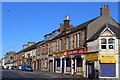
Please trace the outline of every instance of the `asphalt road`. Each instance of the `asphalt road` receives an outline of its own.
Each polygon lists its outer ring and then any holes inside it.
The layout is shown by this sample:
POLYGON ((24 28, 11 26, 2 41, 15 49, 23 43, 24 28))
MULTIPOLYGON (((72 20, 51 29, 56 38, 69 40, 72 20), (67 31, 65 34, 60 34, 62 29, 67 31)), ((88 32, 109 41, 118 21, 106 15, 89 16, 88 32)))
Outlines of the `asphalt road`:
POLYGON ((0 73, 2 76, 2 80, 86 80, 84 79, 76 76, 66 75, 53 73, 45 72, 36 71, 35 73, 35 71, 33 72, 28 71, 14 70, 2 70, 2 74, 0 73))
POLYGON ((34 72, 27 71, 13 70, 2 70, 2 79, 6 79, 4 80, 8 79, 6 80, 12 79, 10 80, 15 79, 16 80, 21 78, 22 79, 26 79, 24 78, 29 79, 33 79, 33 80, 37 78, 37 79, 46 78, 50 78, 50 76, 48 75, 38 73, 34 72))

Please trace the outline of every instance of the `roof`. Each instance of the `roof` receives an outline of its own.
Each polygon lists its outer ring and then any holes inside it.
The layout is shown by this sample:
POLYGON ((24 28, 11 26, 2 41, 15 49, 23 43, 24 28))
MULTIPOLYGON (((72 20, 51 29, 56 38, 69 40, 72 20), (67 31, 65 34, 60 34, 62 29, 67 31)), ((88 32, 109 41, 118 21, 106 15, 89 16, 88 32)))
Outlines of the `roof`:
POLYGON ((17 55, 17 53, 29 51, 35 49, 39 43, 44 42, 42 41, 44 40, 40 41, 24 49, 23 49, 16 53, 17 55))
POLYGON ((99 16, 95 18, 81 24, 77 26, 70 30, 69 31, 67 34, 63 35, 61 34, 63 33, 58 34, 56 37, 52 38, 52 40, 55 39, 62 37, 69 34, 73 33, 82 29, 83 29, 87 28, 88 24, 89 24, 98 18, 99 18, 99 16))
MULTIPOLYGON (((117 38, 120 38, 120 32, 119 34, 120 28, 120 27, 115 26, 108 23, 108 28, 109 28, 116 34, 117 38)), ((106 28, 106 24, 97 32, 90 38, 85 42, 89 42, 97 39, 102 31, 106 28)))

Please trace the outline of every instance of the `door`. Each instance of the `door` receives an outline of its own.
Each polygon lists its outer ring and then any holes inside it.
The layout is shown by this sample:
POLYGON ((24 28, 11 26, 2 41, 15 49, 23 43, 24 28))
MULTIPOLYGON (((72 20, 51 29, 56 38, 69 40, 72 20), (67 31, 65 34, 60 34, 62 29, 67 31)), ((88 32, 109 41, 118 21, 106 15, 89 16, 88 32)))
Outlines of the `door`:
POLYGON ((100 76, 101 76, 105 77, 103 76, 108 77, 115 77, 116 75, 116 67, 114 63, 113 64, 107 63, 105 64, 100 64, 100 76))
POLYGON ((62 58, 62 73, 64 73, 64 58, 62 58))
POLYGON ((53 62, 54 61, 50 60, 49 65, 50 71, 53 71, 53 62))
POLYGON ((37 62, 37 70, 39 70, 39 59, 37 62))
POLYGON ((34 70, 36 70, 36 61, 34 61, 34 70))
POLYGON ((88 78, 91 79, 94 77, 94 63, 88 63, 88 78))

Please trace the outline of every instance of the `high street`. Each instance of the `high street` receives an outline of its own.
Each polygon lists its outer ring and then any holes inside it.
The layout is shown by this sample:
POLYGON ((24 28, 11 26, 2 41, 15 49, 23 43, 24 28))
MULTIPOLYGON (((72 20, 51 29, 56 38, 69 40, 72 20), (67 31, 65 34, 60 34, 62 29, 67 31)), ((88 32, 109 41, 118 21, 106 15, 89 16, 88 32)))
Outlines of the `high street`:
POLYGON ((78 79, 81 80, 79 79, 84 80, 78 76, 74 76, 68 75, 59 74, 47 72, 34 71, 32 72, 28 71, 14 70, 2 70, 2 79, 5 80, 20 80, 18 79, 23 80, 23 79, 27 80, 25 79, 30 80, 28 79, 33 80, 44 80, 42 79, 49 80, 47 79, 53 80, 53 77, 55 79, 59 79, 57 78, 61 79, 64 78, 64 79, 68 78, 67 79, 71 78, 69 79, 76 79, 74 80, 78 79))

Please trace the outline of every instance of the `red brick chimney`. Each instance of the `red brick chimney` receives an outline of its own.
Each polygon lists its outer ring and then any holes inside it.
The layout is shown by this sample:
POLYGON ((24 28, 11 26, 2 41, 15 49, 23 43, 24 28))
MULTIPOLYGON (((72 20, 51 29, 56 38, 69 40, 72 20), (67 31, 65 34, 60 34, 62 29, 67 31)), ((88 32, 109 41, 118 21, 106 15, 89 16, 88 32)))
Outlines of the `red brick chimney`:
POLYGON ((100 9, 100 16, 110 16, 110 11, 108 5, 102 5, 102 7, 100 9))

